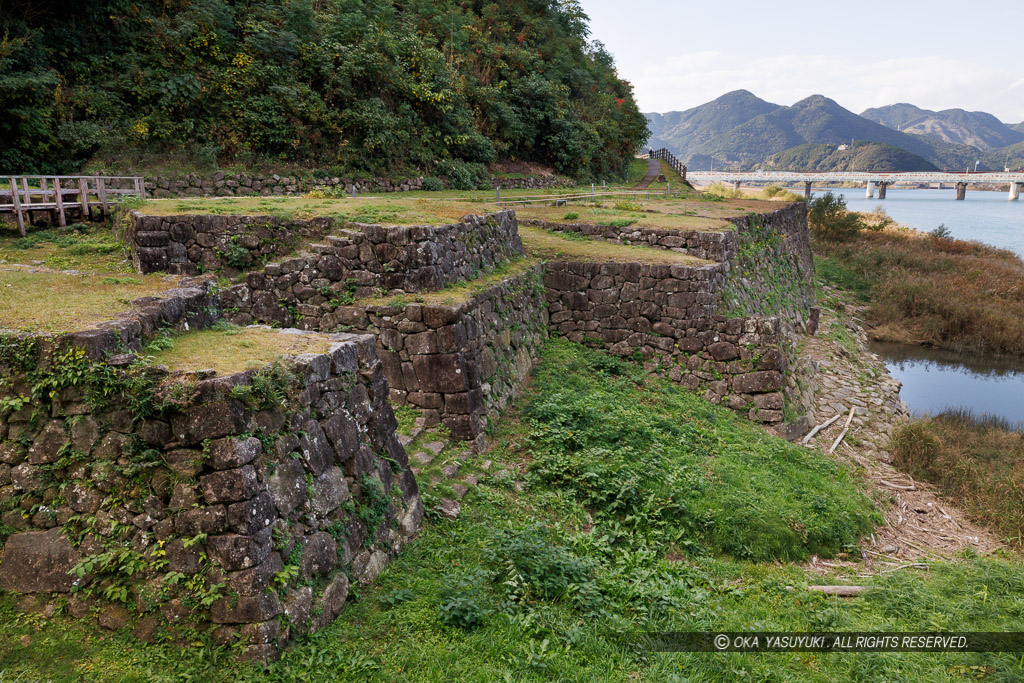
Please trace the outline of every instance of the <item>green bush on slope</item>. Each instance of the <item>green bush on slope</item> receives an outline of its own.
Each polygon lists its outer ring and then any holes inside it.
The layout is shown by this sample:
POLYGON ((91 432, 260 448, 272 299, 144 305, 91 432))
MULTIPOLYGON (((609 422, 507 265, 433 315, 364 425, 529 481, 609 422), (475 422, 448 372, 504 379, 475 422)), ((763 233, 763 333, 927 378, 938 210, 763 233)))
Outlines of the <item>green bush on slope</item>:
POLYGON ((174 157, 187 159, 186 166, 271 163, 377 173, 414 169, 430 171, 443 160, 464 184, 495 158, 538 161, 575 177, 619 174, 648 133, 629 84, 616 76, 611 56, 600 43, 588 41, 587 18, 577 1, 520 0, 498 3, 368 0, 289 0, 285 2, 208 0, 100 0, 82 3, 16 3, 0 12, 0 102, 0 172, 73 172, 89 159, 126 167, 174 157))

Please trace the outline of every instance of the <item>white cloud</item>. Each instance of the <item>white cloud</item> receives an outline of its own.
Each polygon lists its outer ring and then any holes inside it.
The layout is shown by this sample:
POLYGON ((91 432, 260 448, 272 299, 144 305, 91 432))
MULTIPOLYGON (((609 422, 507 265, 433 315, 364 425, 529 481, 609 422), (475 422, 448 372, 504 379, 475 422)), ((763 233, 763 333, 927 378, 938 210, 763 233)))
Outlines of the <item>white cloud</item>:
POLYGON ((960 108, 990 112, 1009 124, 1024 121, 1024 79, 1000 66, 983 66, 963 60, 935 56, 885 60, 855 64, 831 56, 794 54, 768 55, 753 58, 723 51, 701 51, 672 57, 657 63, 645 63, 633 81, 642 110, 661 112, 686 109, 704 103, 732 90, 747 89, 762 98, 780 104, 789 105, 811 94, 824 94, 857 114, 867 108, 900 102, 909 102, 927 109, 960 108))

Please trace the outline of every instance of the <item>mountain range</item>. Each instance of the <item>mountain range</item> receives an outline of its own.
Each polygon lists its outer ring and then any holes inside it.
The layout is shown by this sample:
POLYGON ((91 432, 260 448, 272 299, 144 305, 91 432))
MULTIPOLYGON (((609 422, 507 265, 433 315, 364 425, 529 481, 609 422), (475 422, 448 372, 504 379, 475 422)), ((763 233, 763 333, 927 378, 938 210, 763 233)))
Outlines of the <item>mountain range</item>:
POLYGON ((645 114, 651 134, 649 147, 667 147, 694 171, 712 168, 822 170, 879 170, 900 171, 972 168, 1001 170, 1006 163, 1015 168, 1024 165, 1024 123, 1011 126, 986 113, 951 109, 938 112, 922 109, 910 104, 897 104, 868 110, 859 115, 820 95, 813 95, 787 107, 765 101, 746 90, 736 90, 688 111, 645 114))

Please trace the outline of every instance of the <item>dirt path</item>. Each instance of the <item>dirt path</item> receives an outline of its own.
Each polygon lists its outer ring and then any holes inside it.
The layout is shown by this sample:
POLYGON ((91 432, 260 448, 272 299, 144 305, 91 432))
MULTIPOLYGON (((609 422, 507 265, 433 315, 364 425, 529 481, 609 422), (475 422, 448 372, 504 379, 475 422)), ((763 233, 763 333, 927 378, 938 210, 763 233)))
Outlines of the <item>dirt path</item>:
POLYGON ((660 161, 655 158, 648 158, 648 169, 646 175, 641 180, 641 181, 630 189, 637 190, 647 188, 651 183, 655 181, 660 173, 660 161))
MULTIPOLYGON (((839 419, 815 435, 806 445, 827 453, 843 430, 852 407, 854 412, 849 431, 832 455, 851 464, 872 483, 872 493, 885 519, 885 525, 877 528, 861 547, 865 558, 859 563, 837 560, 810 562, 806 569, 823 572, 860 564, 862 573, 875 574, 895 570, 927 557, 948 557, 969 548, 982 555, 1004 547, 995 534, 972 523, 954 503, 945 499, 930 485, 916 481, 890 464, 891 455, 887 450, 889 437, 910 415, 899 397, 900 383, 889 375, 879 357, 867 350, 867 337, 858 322, 861 309, 840 302, 838 312, 823 307, 818 335, 807 338, 805 357, 816 364, 817 383, 814 402, 815 423, 820 424, 839 414, 839 419)), ((837 294, 824 287, 822 295, 836 300, 837 294)))

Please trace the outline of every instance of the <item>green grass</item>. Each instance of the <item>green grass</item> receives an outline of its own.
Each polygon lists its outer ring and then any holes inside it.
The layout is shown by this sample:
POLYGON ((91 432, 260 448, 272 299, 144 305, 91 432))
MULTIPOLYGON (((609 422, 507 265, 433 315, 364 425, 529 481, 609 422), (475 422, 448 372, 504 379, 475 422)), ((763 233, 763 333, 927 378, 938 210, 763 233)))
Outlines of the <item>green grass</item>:
POLYGON ((212 681, 372 680, 377 681, 733 681, 960 681, 957 667, 978 667, 993 681, 1019 680, 1024 671, 1014 654, 865 653, 861 654, 660 654, 637 651, 620 641, 620 636, 640 631, 711 630, 1017 631, 1024 608, 1024 567, 1016 560, 966 558, 860 579, 853 568, 822 577, 778 559, 840 549, 876 519, 860 490, 862 482, 820 454, 775 439, 726 410, 709 405, 679 387, 644 377, 639 367, 559 340, 548 343, 531 385, 494 434, 494 449, 478 458, 528 469, 522 492, 509 481, 487 479, 463 501, 463 514, 455 523, 433 517, 372 587, 357 589, 339 619, 319 633, 288 648, 280 661, 266 667, 234 661, 225 650, 208 645, 138 644, 127 634, 104 632, 59 616, 50 620, 16 613, 13 598, 0 599, 0 669, 13 680, 212 681), (866 583, 874 590, 846 601, 805 590, 817 583, 866 583), (806 533, 791 534, 790 514, 806 524, 806 533))
POLYGON ((106 276, 95 273, 68 273, 48 271, 35 272, 27 270, 0 268, 0 329, 20 329, 50 332, 63 332, 88 329, 97 323, 115 319, 121 313, 130 310, 132 301, 140 297, 156 295, 178 285, 178 277, 153 274, 146 275, 106 276))
POLYGON ((133 270, 130 253, 126 245, 115 236, 110 228, 102 224, 75 223, 63 228, 29 228, 27 236, 23 238, 13 229, 5 229, 0 223, 0 266, 13 265, 45 266, 52 269, 112 273, 125 273, 133 270))
POLYGON ((163 336, 159 338, 162 343, 151 343, 149 350, 155 363, 165 365, 172 370, 188 370, 210 369, 221 375, 226 375, 257 367, 263 367, 280 358, 307 353, 327 353, 332 343, 320 334, 290 334, 262 327, 237 327, 219 323, 215 328, 163 336))

